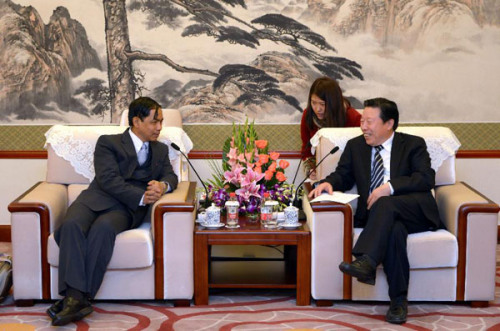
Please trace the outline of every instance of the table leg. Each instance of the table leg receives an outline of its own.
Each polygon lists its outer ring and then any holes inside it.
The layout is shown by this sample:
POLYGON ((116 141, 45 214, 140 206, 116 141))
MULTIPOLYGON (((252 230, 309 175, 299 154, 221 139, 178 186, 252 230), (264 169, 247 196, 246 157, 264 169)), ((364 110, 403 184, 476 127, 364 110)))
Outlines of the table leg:
POLYGON ((301 306, 310 305, 311 283, 311 256, 310 235, 304 235, 299 237, 298 241, 297 250, 297 284, 296 305, 301 306))
POLYGON ((209 298, 208 277, 208 268, 209 262, 208 249, 208 245, 207 236, 198 234, 194 236, 194 305, 208 305, 209 298))

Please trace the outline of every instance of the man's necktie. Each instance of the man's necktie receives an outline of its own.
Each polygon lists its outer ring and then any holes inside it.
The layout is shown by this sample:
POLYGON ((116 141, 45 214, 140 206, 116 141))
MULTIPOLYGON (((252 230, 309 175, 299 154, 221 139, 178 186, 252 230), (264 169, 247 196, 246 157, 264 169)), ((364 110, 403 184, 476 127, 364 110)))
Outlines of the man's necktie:
POLYGON ((148 144, 144 142, 137 154, 138 158, 139 165, 141 166, 146 162, 148 155, 148 144))
POLYGON ((383 184, 384 172, 384 167, 383 160, 380 154, 380 150, 382 150, 384 146, 378 145, 380 146, 375 146, 375 152, 373 162, 372 170, 371 174, 370 193, 378 187, 383 184))

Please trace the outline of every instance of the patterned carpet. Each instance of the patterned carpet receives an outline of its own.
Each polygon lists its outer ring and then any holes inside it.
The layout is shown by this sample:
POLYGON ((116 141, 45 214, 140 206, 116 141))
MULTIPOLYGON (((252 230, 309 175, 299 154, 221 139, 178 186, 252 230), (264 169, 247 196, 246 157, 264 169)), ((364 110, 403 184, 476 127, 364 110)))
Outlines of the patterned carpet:
MULTIPOLYGON (((410 302, 408 322, 401 326, 388 324, 383 320, 388 307, 387 303, 362 303, 340 302, 331 307, 316 307, 314 303, 306 307, 296 307, 293 292, 240 291, 211 293, 209 306, 193 306, 186 308, 174 308, 171 303, 149 301, 133 302, 99 302, 94 305, 94 312, 83 321, 67 325, 63 330, 219 330, 223 331, 236 330, 410 330, 500 330, 500 267, 497 268, 496 298, 488 308, 473 308, 464 304, 410 302)), ((0 306, 0 330, 48 330, 53 329, 45 312, 50 303, 39 303, 32 307, 16 308, 11 295, 0 306)))

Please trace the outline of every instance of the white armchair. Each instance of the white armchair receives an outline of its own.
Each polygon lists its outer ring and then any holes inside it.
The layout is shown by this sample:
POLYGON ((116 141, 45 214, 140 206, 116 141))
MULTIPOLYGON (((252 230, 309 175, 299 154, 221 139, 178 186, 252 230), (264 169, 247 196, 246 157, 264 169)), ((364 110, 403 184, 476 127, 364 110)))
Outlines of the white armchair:
MULTIPOLYGON (((32 305, 35 300, 51 300, 59 298, 58 291, 58 266, 59 248, 54 239, 53 232, 61 222, 68 207, 88 185, 93 177, 93 153, 97 139, 102 134, 123 132, 127 127, 113 126, 62 126, 58 125, 51 128, 46 135, 48 153, 46 181, 38 183, 10 204, 12 237, 14 297, 17 305, 32 305)), ((195 214, 195 183, 185 181, 188 175, 178 153, 170 148, 170 159, 175 171, 179 177, 179 185, 175 191, 162 197, 154 206, 150 222, 144 222, 139 228, 126 231, 117 236, 113 254, 96 299, 143 299, 174 300, 175 305, 189 305, 194 292, 193 277, 193 233, 195 214)), ((192 143, 180 127, 167 127, 162 130, 159 140, 166 142, 173 141, 187 152, 192 148, 192 143)))
MULTIPOLYGON (((410 279, 408 299, 422 301, 469 301, 477 305, 484 306, 494 299, 496 258, 497 228, 499 206, 483 196, 465 183, 455 182, 455 153, 459 146, 458 140, 448 128, 427 127, 399 127, 399 131, 422 136, 426 141, 436 175, 435 195, 441 218, 447 230, 432 231, 408 235, 408 253, 410 264, 410 279)), ((303 206, 312 235, 311 293, 318 305, 331 305, 334 300, 379 300, 388 301, 388 287, 385 274, 380 266, 377 270, 377 281, 375 286, 364 284, 342 273, 337 266, 343 261, 352 262, 351 250, 362 229, 353 228, 353 216, 356 206, 356 201, 346 205, 335 203, 312 203, 306 198, 311 186, 307 184, 303 206)), ((340 147, 340 152, 344 149, 347 140, 361 134, 360 128, 330 128, 321 130, 311 140, 318 161, 323 157, 336 145, 340 147)), ((321 164, 317 170, 318 178, 323 178, 334 171, 341 154, 337 153, 321 164)))

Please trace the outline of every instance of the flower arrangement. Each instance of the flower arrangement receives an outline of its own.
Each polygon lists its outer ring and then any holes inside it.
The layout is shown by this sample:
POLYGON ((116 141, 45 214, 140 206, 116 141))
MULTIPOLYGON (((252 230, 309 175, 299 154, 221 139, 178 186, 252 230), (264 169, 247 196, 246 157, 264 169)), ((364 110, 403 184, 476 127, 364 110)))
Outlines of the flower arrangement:
POLYGON ((248 118, 243 126, 233 124, 232 135, 225 142, 223 147, 222 168, 214 163, 210 164, 214 172, 213 178, 206 183, 208 188, 208 200, 220 207, 224 207, 225 203, 229 198, 229 193, 235 192, 240 206, 240 214, 258 214, 261 199, 266 191, 270 194, 270 198, 279 202, 281 209, 287 206, 292 197, 293 189, 286 181, 284 171, 289 165, 288 161, 279 159, 280 153, 268 151, 268 140, 259 140, 253 122, 248 125, 248 118))

